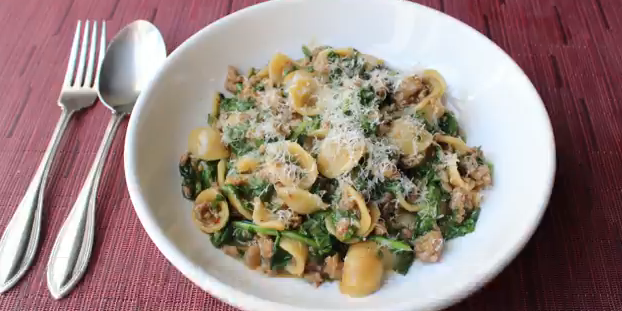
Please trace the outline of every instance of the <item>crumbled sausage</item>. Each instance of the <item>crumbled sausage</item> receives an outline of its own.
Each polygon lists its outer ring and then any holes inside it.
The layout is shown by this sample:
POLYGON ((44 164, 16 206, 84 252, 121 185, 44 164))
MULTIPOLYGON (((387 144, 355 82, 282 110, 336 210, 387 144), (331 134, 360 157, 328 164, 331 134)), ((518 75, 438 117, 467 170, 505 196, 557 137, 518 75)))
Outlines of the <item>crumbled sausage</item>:
POLYGON ((189 160, 190 160, 190 152, 184 152, 180 158, 179 166, 183 166, 187 165, 189 160))
POLYGON ((225 82, 225 89, 232 93, 236 93, 237 92, 237 88, 236 84, 242 82, 243 82, 243 77, 239 75, 239 74, 236 68, 232 66, 228 66, 228 71, 227 76, 225 82))
POLYGON ((420 260, 424 262, 438 262, 440 258, 443 248, 444 240, 440 231, 438 230, 433 230, 420 237, 416 239, 414 244, 415 248, 416 257, 420 260))
POLYGON ((324 281, 322 277, 321 273, 317 272, 309 272, 304 275, 304 278, 315 285, 316 287, 320 286, 323 282, 324 281))
POLYGON ((461 223, 464 219, 465 213, 465 208, 467 197, 467 193, 461 188, 457 187, 452 190, 451 194, 450 209, 453 211, 454 219, 457 223, 461 223))
POLYGON ((400 162, 403 164, 405 168, 410 168, 414 167, 418 165, 424 160, 425 156, 424 154, 418 153, 419 154, 405 155, 400 158, 400 162))
POLYGON ((407 228, 402 228, 401 232, 400 230, 400 235, 402 239, 408 240, 412 239, 413 235, 414 234, 412 230, 407 228))
POLYGON ((229 245, 225 245, 221 247, 224 253, 230 256, 238 258, 237 257, 239 256, 239 252, 236 246, 229 245))
POLYGON ((391 131, 391 126, 389 122, 383 122, 379 124, 376 131, 376 135, 379 136, 383 136, 391 131))
POLYGON ((466 175, 470 175, 471 174, 475 171, 478 166, 476 155, 473 153, 467 155, 460 158, 459 162, 460 168, 462 168, 466 174, 466 175))
POLYGON ((260 248, 256 245, 251 245, 246 251, 244 255, 244 261, 247 266, 251 269, 255 269, 260 266, 261 262, 260 248))
POLYGON ((424 85, 422 79, 418 76, 415 75, 404 78, 400 83, 395 93, 394 97, 396 102, 398 106, 403 107, 410 105, 415 104, 419 96, 424 89, 424 85))
POLYGON ((198 220, 205 224, 212 223, 218 218, 218 212, 214 206, 209 202, 200 203, 195 205, 194 210, 194 217, 198 220))
POLYGON ((336 224, 335 226, 336 234, 339 236, 343 237, 347 232, 349 228, 351 223, 349 218, 341 218, 336 224))
POLYGON ((257 241, 257 243, 260 249, 261 257, 265 259, 270 259, 274 255, 273 250, 274 247, 274 243, 270 238, 266 237, 259 237, 257 241))
POLYGON ((388 233, 384 219, 379 219, 377 223, 375 224, 374 229, 374 234, 379 235, 384 235, 388 233))
POLYGON ((325 264, 323 270, 323 272, 327 274, 328 275, 330 279, 337 280, 341 279, 342 272, 343 268, 343 263, 340 259, 338 254, 335 254, 335 255, 325 258, 325 264))
POLYGON ((480 165, 475 169, 476 170, 469 175, 475 180, 476 186, 484 188, 489 186, 492 185, 492 179, 490 169, 488 165, 482 164, 484 165, 480 165))
POLYGON ((263 261, 261 264, 260 271, 265 274, 269 276, 275 276, 277 273, 277 271, 271 269, 270 266, 269 261, 263 261))

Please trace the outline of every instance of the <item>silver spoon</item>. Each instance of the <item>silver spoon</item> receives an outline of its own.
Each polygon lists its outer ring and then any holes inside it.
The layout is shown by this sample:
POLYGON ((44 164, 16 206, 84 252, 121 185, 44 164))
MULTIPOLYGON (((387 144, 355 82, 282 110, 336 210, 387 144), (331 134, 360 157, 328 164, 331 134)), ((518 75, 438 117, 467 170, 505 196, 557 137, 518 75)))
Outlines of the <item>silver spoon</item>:
POLYGON ((126 26, 114 37, 106 51, 100 73, 98 87, 100 101, 112 111, 112 117, 105 132, 104 137, 85 182, 72 209, 60 230, 53 247, 47 266, 47 285, 52 296, 57 299, 62 298, 71 291, 86 271, 92 248, 95 229, 95 209, 97 190, 104 162, 115 133, 122 119, 130 113, 141 91, 154 75, 166 58, 166 48, 161 34, 154 25, 146 21, 138 20, 126 26))

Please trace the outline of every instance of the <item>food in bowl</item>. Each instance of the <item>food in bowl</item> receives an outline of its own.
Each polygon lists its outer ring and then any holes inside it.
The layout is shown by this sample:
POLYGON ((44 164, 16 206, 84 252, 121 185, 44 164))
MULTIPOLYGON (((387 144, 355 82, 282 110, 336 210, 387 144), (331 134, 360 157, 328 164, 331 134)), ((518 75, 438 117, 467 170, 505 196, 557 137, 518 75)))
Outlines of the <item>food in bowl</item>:
POLYGON ((415 259, 425 262, 440 262, 445 241, 472 232, 478 218, 483 190, 492 185, 491 164, 487 161, 481 148, 468 146, 455 115, 444 104, 447 85, 439 72, 430 69, 411 74, 400 73, 386 66, 382 60, 352 48, 317 47, 313 49, 303 46, 304 58, 295 61, 280 52, 274 55, 267 66, 259 70, 252 68, 243 76, 235 68, 230 66, 224 87, 234 96, 216 95, 207 124, 192 131, 188 139, 188 151, 181 156, 182 196, 194 202, 193 219, 198 228, 209 235, 212 243, 230 256, 242 259, 249 268, 274 276, 291 276, 304 278, 317 285, 329 280, 338 280, 341 293, 356 297, 368 296, 379 288, 388 271, 405 274, 415 259))

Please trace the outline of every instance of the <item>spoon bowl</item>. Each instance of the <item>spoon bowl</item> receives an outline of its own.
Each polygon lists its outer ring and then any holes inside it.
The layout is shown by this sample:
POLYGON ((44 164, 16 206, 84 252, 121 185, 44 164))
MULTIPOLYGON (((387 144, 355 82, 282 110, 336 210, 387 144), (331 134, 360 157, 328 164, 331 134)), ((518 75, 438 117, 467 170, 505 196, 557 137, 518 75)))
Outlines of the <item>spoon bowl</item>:
POLYGON ((137 20, 123 28, 112 40, 106 52, 102 65, 98 82, 98 92, 101 102, 113 111, 129 113, 140 93, 166 58, 166 49, 164 41, 158 29, 148 21, 137 20))

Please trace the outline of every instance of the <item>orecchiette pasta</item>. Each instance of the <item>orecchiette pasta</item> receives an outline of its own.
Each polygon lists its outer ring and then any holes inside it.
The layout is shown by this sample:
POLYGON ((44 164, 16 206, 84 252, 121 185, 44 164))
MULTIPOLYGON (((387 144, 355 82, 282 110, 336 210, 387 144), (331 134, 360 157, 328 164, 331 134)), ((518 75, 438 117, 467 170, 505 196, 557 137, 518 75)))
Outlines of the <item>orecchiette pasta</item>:
POLYGON ((190 133, 188 141, 188 148, 191 153, 198 158, 208 161, 217 160, 229 157, 229 151, 225 145, 221 141, 221 136, 219 132, 209 126, 201 127, 195 129, 190 133))
POLYGON ((209 188, 202 191, 197 197, 195 201, 195 206, 193 214, 193 219, 196 225, 205 233, 213 233, 219 231, 226 225, 229 218, 229 211, 227 202, 217 189, 209 188))
POLYGON ((354 297, 370 295, 380 288, 387 269, 405 275, 415 258, 427 262, 441 261, 445 241, 472 232, 480 211, 483 190, 492 185, 493 171, 481 149, 467 146, 455 115, 445 106, 447 86, 443 77, 436 70, 426 70, 421 74, 403 74, 391 69, 380 59, 351 48, 303 47, 303 55, 292 57, 277 52, 264 67, 241 70, 229 66, 224 87, 233 95, 214 95, 207 124, 190 132, 187 151, 179 160, 182 196, 195 202, 191 217, 200 230, 208 234, 213 245, 236 257, 242 257, 248 267, 262 271, 271 276, 292 276, 304 278, 316 284, 326 281, 338 281, 341 293, 354 297))
POLYGON ((339 286, 341 293, 354 297, 363 297, 371 294, 380 288, 384 273, 383 263, 379 254, 379 247, 375 242, 369 241, 350 245, 344 261, 343 275, 339 286))
POLYGON ((273 56, 268 66, 268 74, 270 79, 272 83, 277 84, 281 82, 283 78, 283 74, 284 70, 291 66, 292 66, 293 62, 290 58, 283 54, 278 53, 273 56))
POLYGON ((277 197, 281 199, 291 210, 299 214, 307 215, 328 208, 328 204, 324 203, 320 197, 305 190, 294 187, 276 187, 277 197))
POLYGON ((464 141, 459 137, 454 137, 447 135, 436 134, 435 136, 434 134, 434 139, 438 142, 440 142, 445 143, 449 145, 460 155, 468 154, 469 153, 473 152, 473 148, 468 147, 464 141))
POLYGON ((359 160, 361 159, 365 152, 365 146, 362 142, 356 145, 350 146, 344 146, 337 141, 331 140, 325 140, 321 145, 317 160, 318 170, 322 175, 330 178, 334 178, 340 175, 348 172, 357 165, 359 160))
POLYGON ((263 228, 273 229, 278 230, 285 230, 285 225, 283 221, 282 221, 275 215, 265 208, 264 204, 261 202, 260 198, 256 197, 253 202, 253 208, 252 219, 254 223, 263 228))
POLYGON ((412 117, 403 117, 394 121, 388 134, 388 136, 391 140, 392 143, 399 147, 401 152, 406 155, 413 155, 424 151, 429 147, 433 140, 433 136, 426 130, 422 124, 415 124, 412 117))
POLYGON ((279 246, 290 254, 292 257, 291 261, 285 266, 285 270, 293 275, 302 276, 308 256, 308 247, 300 241, 294 240, 286 237, 282 237, 280 241, 279 246))

